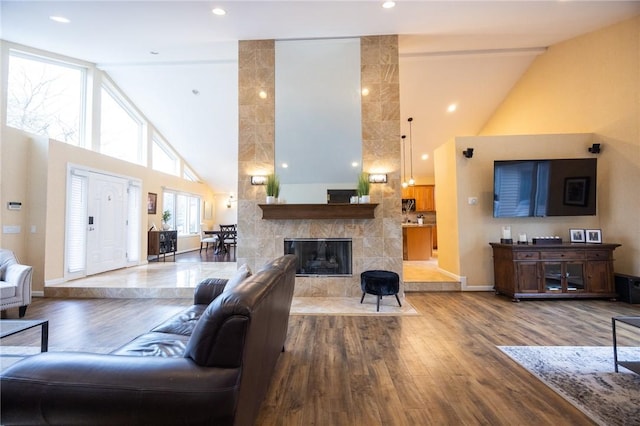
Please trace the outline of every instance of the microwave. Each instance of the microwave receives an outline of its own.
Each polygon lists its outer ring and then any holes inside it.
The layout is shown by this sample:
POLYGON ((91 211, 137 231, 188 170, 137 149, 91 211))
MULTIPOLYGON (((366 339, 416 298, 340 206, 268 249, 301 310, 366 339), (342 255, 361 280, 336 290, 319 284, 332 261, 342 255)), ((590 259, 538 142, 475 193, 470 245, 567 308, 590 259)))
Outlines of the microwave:
POLYGON ((416 210, 416 202, 414 198, 410 198, 404 199, 403 197, 402 202, 402 212, 404 213, 411 212, 415 212, 416 210))

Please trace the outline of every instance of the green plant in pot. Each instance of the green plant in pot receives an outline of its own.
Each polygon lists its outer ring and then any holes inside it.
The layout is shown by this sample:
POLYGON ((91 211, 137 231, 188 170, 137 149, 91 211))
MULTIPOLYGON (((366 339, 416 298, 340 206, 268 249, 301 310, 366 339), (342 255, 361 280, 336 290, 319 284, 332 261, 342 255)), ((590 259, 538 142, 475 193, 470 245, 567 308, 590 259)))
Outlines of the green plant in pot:
POLYGON ((171 218, 172 215, 170 211, 169 210, 165 210, 162 214, 163 229, 165 230, 169 230, 170 226, 169 222, 171 218))
POLYGON ((280 182, 278 176, 274 174, 267 175, 266 188, 266 193, 267 197, 266 202, 268 204, 275 204, 279 196, 280 188, 280 182))
POLYGON ((358 179, 357 188, 357 194, 359 198, 360 203, 370 203, 370 198, 369 194, 370 190, 369 174, 364 172, 359 175, 358 179))

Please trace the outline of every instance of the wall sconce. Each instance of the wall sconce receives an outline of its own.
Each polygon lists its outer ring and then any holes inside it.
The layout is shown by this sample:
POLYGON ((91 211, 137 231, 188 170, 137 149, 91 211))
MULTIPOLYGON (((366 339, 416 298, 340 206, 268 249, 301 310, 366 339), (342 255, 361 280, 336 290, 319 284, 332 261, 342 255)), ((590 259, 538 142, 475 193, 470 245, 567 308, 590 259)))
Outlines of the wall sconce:
POLYGON ((256 176, 251 176, 251 185, 266 185, 267 177, 268 176, 260 175, 254 175, 256 176))
POLYGON ((470 147, 463 151, 462 152, 463 156, 466 158, 472 158, 473 156, 474 148, 470 148, 470 147))
POLYGON ((387 174, 369 174, 369 182, 372 183, 387 183, 387 174))
POLYGON ((601 150, 600 145, 602 145, 598 143, 594 143, 591 147, 588 148, 588 151, 593 154, 597 154, 600 153, 601 150))

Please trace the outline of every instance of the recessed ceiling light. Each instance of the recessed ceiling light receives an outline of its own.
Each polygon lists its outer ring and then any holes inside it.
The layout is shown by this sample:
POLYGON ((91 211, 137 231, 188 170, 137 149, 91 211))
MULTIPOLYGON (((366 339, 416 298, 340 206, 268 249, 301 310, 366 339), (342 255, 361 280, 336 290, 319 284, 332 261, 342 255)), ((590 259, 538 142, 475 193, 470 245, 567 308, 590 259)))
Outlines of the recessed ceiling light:
POLYGON ((217 7, 213 9, 212 8, 212 13, 218 16, 221 16, 226 15, 226 11, 224 9, 217 7))
POLYGON ((262 90, 260 91, 259 92, 259 96, 261 99, 265 99, 267 98, 267 94, 266 91, 262 90))
POLYGON ((394 7, 395 7, 396 4, 395 1, 385 1, 382 5, 382 7, 386 9, 390 9, 394 7))
POLYGON ((359 166, 359 163, 356 161, 355 161, 351 163, 351 166, 354 167, 354 168, 359 166))
POLYGON ((423 154, 421 157, 422 160, 427 160, 429 157, 429 155, 427 154, 423 154))
POLYGON ((282 163, 281 166, 283 168, 288 168, 288 164, 286 163, 282 163))
POLYGON ((456 111, 457 107, 458 106, 454 103, 455 104, 450 104, 447 109, 448 112, 452 112, 456 111))
POLYGON ((70 23, 70 21, 69 19, 62 16, 50 16, 49 19, 59 23, 70 23))
POLYGON ((369 92, 370 93, 369 89, 365 87, 364 89, 363 87, 361 94, 362 92, 362 96, 368 96, 369 92))

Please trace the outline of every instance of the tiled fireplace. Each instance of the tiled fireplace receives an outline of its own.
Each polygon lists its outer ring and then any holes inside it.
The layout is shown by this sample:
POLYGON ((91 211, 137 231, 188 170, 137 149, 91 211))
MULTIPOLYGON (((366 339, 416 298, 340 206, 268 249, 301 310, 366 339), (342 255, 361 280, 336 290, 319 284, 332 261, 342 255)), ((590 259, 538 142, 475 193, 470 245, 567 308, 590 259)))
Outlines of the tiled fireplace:
POLYGON ((352 276, 352 242, 351 238, 284 238, 284 254, 294 254, 297 258, 297 263, 296 274, 299 276, 352 276))
POLYGON ((360 272, 372 269, 384 269, 396 272, 402 277, 402 249, 400 165, 401 156, 397 35, 361 37, 361 86, 369 89, 369 96, 362 96, 362 140, 363 170, 370 172, 382 172, 388 175, 388 184, 372 184, 370 201, 377 204, 374 219, 264 220, 258 204, 265 203, 265 190, 263 186, 251 186, 250 179, 251 174, 264 174, 274 171, 274 144, 275 124, 274 81, 275 45, 273 40, 243 41, 239 42, 239 119, 238 264, 246 263, 255 270, 268 261, 282 255, 285 239, 351 239, 352 270, 350 275, 317 275, 296 277, 295 296, 360 296, 360 272), (258 96, 261 90, 267 93, 266 98, 258 96))

